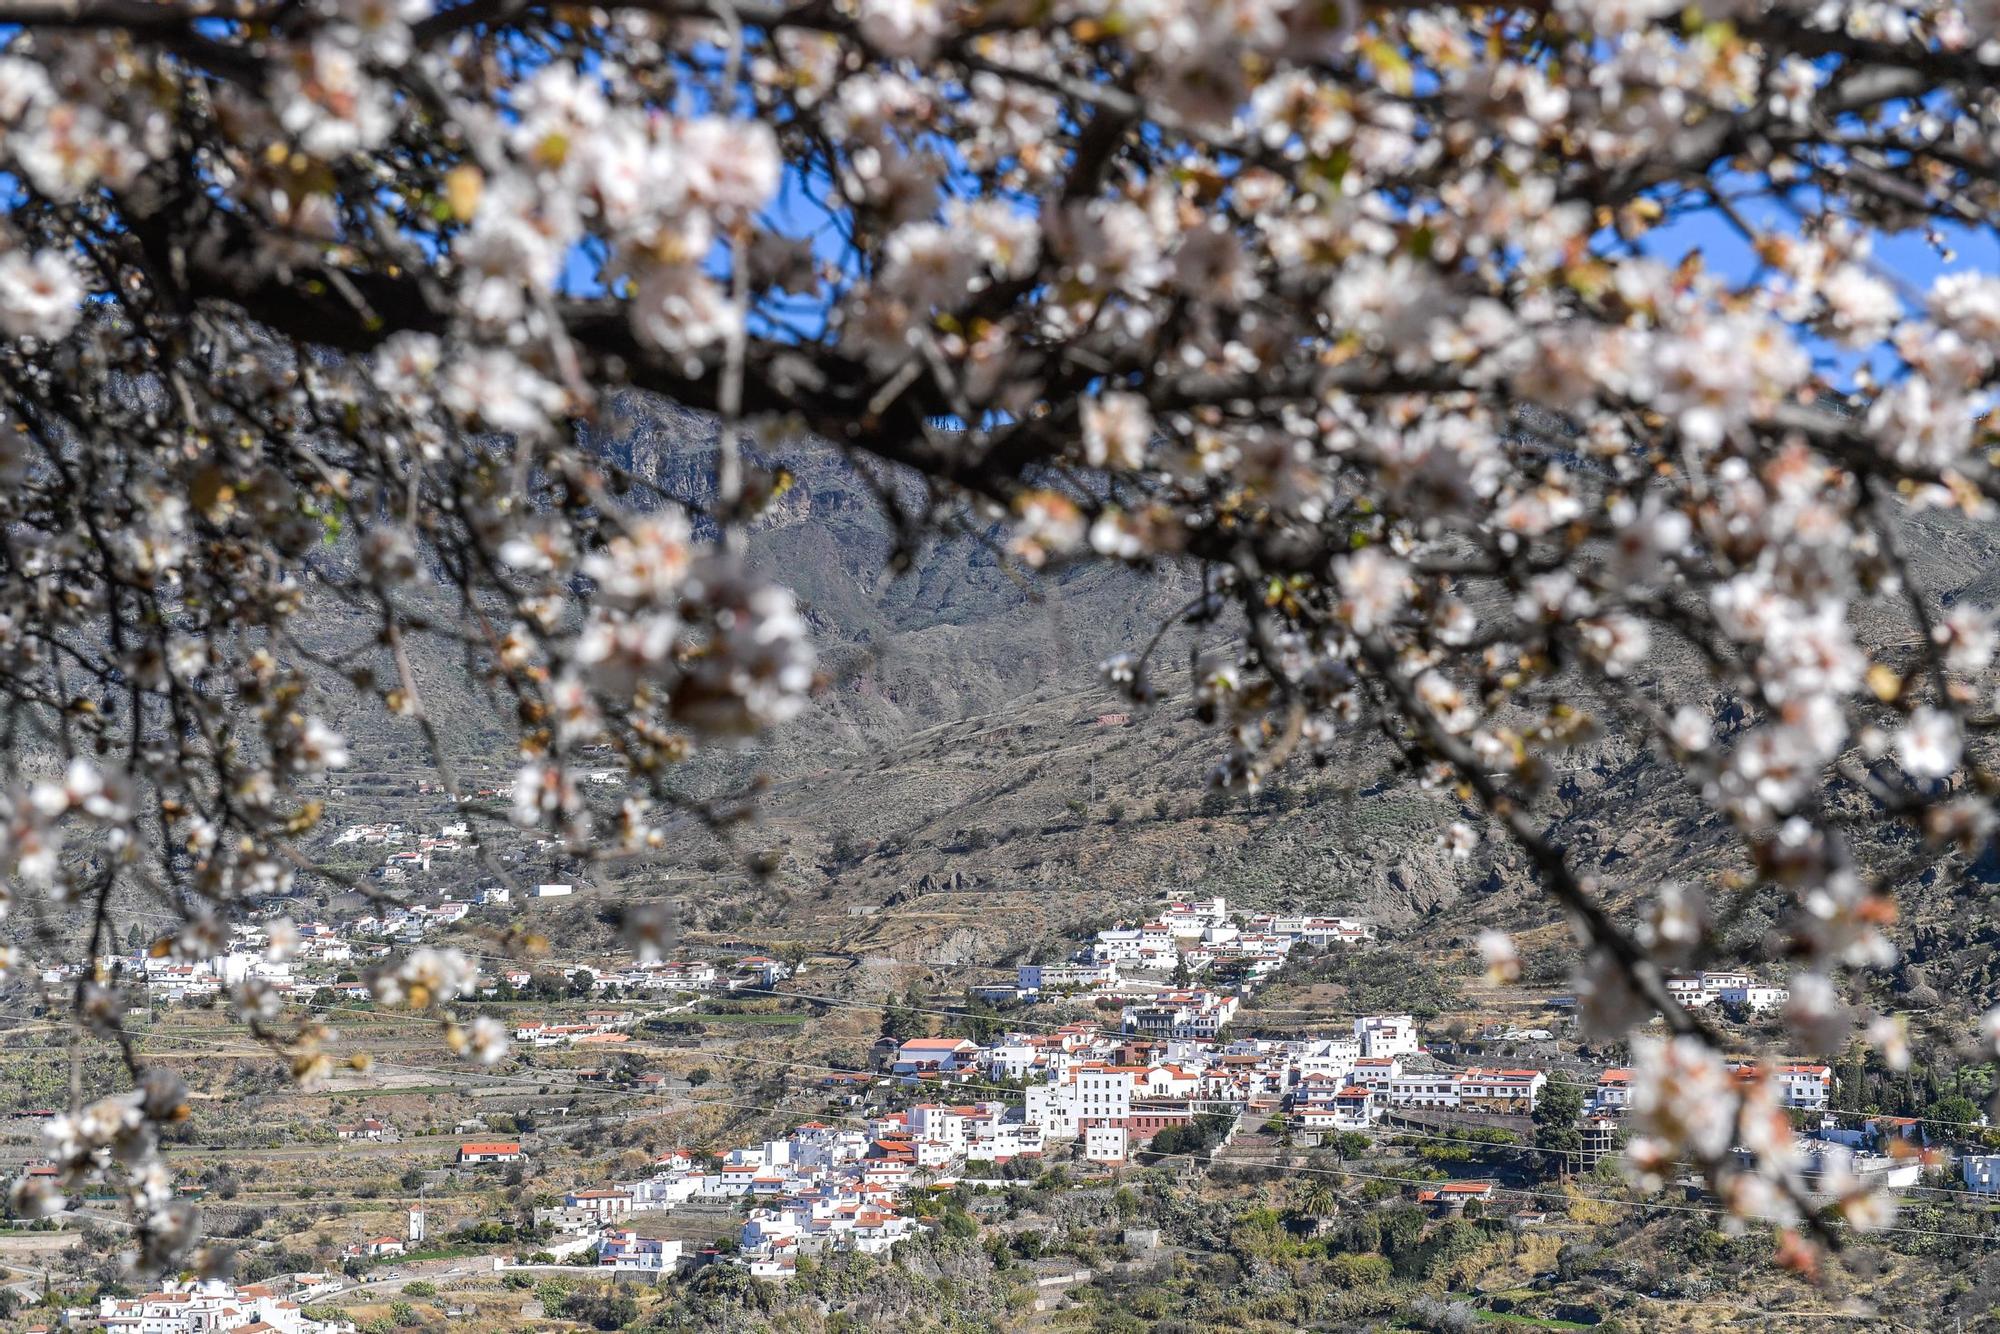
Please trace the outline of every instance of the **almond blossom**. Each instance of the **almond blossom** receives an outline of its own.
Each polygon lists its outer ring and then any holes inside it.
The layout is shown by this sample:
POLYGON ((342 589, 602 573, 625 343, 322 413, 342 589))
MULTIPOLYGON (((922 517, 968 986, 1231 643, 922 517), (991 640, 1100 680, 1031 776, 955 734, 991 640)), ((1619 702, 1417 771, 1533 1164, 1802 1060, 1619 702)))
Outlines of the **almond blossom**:
MULTIPOLYGON (((1991 4, 1623 0, 1502 8, 1264 2, 964 6, 917 0, 706 11, 361 0, 241 9, 82 0, 0 22, 0 169, 19 185, 0 230, 0 679, 50 749, 12 754, 0 811, 4 895, 102 918, 132 890, 185 906, 190 950, 263 897, 325 879, 306 847, 327 773, 372 762, 345 709, 373 708, 452 769, 425 672, 462 662, 496 701, 518 778, 499 813, 585 859, 659 854, 670 810, 721 822, 748 806, 684 764, 817 719, 821 627, 750 540, 792 449, 834 452, 865 475, 905 537, 989 529, 995 553, 1033 572, 1100 560, 1200 581, 1175 618, 1202 640, 1181 702, 1143 640, 1105 667, 1109 687, 1216 727, 1208 781, 1243 789, 1378 745, 1395 773, 1466 805, 1441 849, 1470 863, 1504 839, 1577 929, 1581 1017, 1608 1039, 1662 1026, 1637 1063, 1643 1180, 1697 1172, 1736 1215, 1809 1230, 1764 1079, 1722 1067, 1711 1031, 1666 991, 1662 969, 1730 954, 1703 876, 1726 865, 1776 913, 1764 946, 1800 961, 1789 1043, 1909 1045, 1862 977, 1895 957, 1898 879, 1984 852, 1992 835, 1993 615, 1930 586, 1908 550, 1944 526, 1990 524, 2000 488, 1991 447, 2000 280, 1941 252, 2000 212, 1991 4), (1594 880, 1558 824, 1576 754, 1610 738, 1736 847, 1667 888, 1594 880), (635 404, 713 423, 697 484, 672 487, 627 445, 635 404), (1890 263, 1884 237, 1930 238, 1943 273, 1926 287, 1890 263), (1697 217, 1730 234, 1749 260, 1713 264, 1671 225, 1697 217), (618 757, 628 784, 615 799, 577 781, 582 746, 618 757)), ((123 1178, 147 1263, 177 1265, 195 1230, 146 1148, 165 1096, 65 1108, 63 1161, 123 1178)), ((383 1002, 423 1007, 471 1058, 498 1059, 495 1035, 442 1009, 471 982, 463 960, 417 954, 370 978, 383 1002)), ((237 1006, 309 1079, 332 1068, 323 1043, 246 985, 237 1006)), ((91 1032, 117 1035, 115 986, 72 996, 91 1032)), ((1877 1225, 1880 1205, 1850 1191, 1844 1216, 1877 1225)))

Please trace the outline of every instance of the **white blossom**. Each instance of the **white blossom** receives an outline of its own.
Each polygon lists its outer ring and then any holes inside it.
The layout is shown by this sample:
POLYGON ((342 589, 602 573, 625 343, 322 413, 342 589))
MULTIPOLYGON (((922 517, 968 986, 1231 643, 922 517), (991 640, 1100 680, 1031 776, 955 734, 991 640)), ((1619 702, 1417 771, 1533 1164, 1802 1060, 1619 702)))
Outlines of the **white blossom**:
POLYGON ((12 338, 35 338, 49 343, 65 337, 78 324, 85 292, 73 262, 58 252, 46 250, 30 254, 15 250, 0 255, 0 331, 12 338))
POLYGON ((944 0, 860 0, 858 10, 861 35, 874 47, 893 57, 927 57, 949 30, 948 10, 944 0))
POLYGON ((1369 634, 1386 625, 1403 606, 1408 596, 1409 582, 1408 568, 1403 562, 1374 547, 1366 547, 1344 558, 1339 564, 1336 575, 1342 596, 1341 613, 1357 633, 1369 634))
POLYGON ((463 1056, 482 1065, 494 1065, 505 1057, 510 1047, 508 1031, 501 1021, 491 1016, 481 1014, 463 1027, 453 1025, 448 1029, 447 1038, 450 1045, 463 1056))
MULTIPOLYGON (((1191 709, 1213 731, 1209 781, 1242 792, 1347 757, 1467 804, 1436 850, 1469 858, 1476 827, 1511 836, 1570 908, 1605 904, 1564 818, 1562 775, 1599 748, 1710 812, 1732 851, 1700 846, 1775 914, 1758 947, 1794 963, 1790 1047, 1844 1045, 1858 1025, 1890 1063, 1912 1054, 1907 1032, 1850 1004, 1894 956, 1895 889, 1873 881, 1875 839, 1976 859, 1993 829, 1977 783, 1953 784, 1992 705, 1998 630, 1969 579, 1996 508, 1990 479, 2000 280, 1952 253, 1967 220, 1990 216, 1996 5, 1627 0, 1505 7, 1158 1, 1051 6, 864 0, 748 14, 570 10, 513 7, 472 15, 423 0, 317 0, 187 24, 140 22, 118 6, 24 25, 0 56, 0 173, 18 185, 0 221, 1 676, 22 716, 0 805, 0 903, 57 933, 79 903, 170 899, 169 952, 207 958, 273 894, 317 891, 315 823, 341 807, 328 773, 373 765, 370 713, 456 748, 454 690, 430 674, 464 669, 516 755, 511 818, 566 857, 647 860, 695 822, 731 826, 756 811, 729 749, 811 718, 823 605, 806 606, 782 562, 864 491, 892 517, 898 557, 941 533, 968 534, 1030 586, 1115 561, 1138 615, 1104 685, 1142 704, 1167 691, 1149 665, 1192 640, 1191 709), (1726 194, 1749 262, 1715 262, 1676 224, 1726 194), (1942 275, 1914 296, 1881 245, 1892 234, 1928 239, 1942 275), (839 455, 865 483, 823 504, 817 458, 839 455), (579 781, 583 762, 626 770, 624 790, 579 781), (1748 201, 1811 199, 1806 220, 1748 201)), ((1802 1223, 1788 1124, 1766 1074, 1685 1036, 1637 1049, 1631 1169, 1649 1187, 1697 1170, 1731 1218, 1802 1223)), ((1659 969, 1741 964, 1741 932, 1715 936, 1705 860, 1609 921, 1577 913, 1581 1023, 1624 1042, 1667 1010, 1659 969)), ((154 1149, 179 1097, 152 1078, 56 1120, 57 1195, 120 1172, 139 1260, 181 1269, 198 1227, 154 1149)), ((424 950, 370 971, 383 1003, 424 1007, 471 1060, 502 1060, 505 1035, 450 1013, 470 965, 424 950)), ((229 1001, 311 1083, 335 1069, 321 1030, 291 1027, 277 989, 249 977, 229 1001)), ((73 997, 91 1040, 118 1038, 127 996, 90 970, 73 997)), ((1886 1221, 1886 1202, 1830 1170, 1830 1206, 1857 1229, 1886 1221)), ((628 911, 636 949, 659 952, 674 924, 628 911)), ((803 728, 773 753, 819 753, 803 728)), ((1483 939, 1497 974, 1520 960, 1483 939)))
POLYGON ((1082 408, 1086 457, 1093 466, 1130 469, 1142 466, 1153 429, 1152 418, 1142 397, 1129 393, 1113 392, 1085 402, 1082 408))
POLYGON ((1510 936, 1500 930, 1488 929, 1480 933, 1477 944, 1489 978, 1496 983, 1507 984, 1518 980, 1520 973, 1520 960, 1515 946, 1510 936))
POLYGON ((1932 779, 1946 777, 1959 765, 1963 747, 1957 721, 1949 712, 1925 707, 1914 710, 1896 737, 1896 750, 1898 761, 1907 773, 1917 779, 1932 779))

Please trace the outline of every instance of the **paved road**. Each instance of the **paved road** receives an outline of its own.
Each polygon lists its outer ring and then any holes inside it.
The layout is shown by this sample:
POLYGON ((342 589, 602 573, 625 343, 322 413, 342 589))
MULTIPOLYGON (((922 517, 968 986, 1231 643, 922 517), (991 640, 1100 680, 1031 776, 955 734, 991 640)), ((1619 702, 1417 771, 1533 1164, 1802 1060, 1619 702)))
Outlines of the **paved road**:
POLYGON ((7 1266, 6 1271, 22 1273, 24 1277, 0 1282, 0 1289, 16 1292, 25 1306, 39 1301, 48 1284, 46 1271, 30 1269, 22 1266, 7 1266))
POLYGON ((492 1257, 464 1257, 452 1260, 420 1262, 392 1271, 394 1276, 352 1284, 313 1301, 317 1302, 343 1302, 350 1299, 401 1293, 406 1284, 417 1281, 437 1283, 493 1273, 492 1257))

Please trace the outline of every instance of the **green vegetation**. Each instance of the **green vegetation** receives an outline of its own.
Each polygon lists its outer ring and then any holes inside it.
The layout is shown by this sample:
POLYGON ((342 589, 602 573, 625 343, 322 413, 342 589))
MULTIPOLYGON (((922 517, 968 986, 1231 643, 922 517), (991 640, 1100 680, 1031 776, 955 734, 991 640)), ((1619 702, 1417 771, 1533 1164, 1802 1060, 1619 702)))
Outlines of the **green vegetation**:
POLYGON ((639 1313, 638 1303, 630 1293, 614 1284, 592 1285, 561 1293, 545 1305, 548 1313, 607 1331, 631 1328, 636 1323, 639 1313))
POLYGON ((728 1024, 757 1024, 779 1026, 796 1026, 804 1024, 809 1016, 798 1012, 763 1013, 739 1011, 700 1012, 693 1017, 703 1024, 723 1023, 728 1024))
POLYGON ((1202 1113, 1184 1125, 1169 1126, 1156 1134, 1149 1147, 1151 1153, 1162 1156, 1197 1155, 1205 1153, 1219 1142, 1228 1129, 1232 1118, 1226 1115, 1214 1113, 1202 1113))
POLYGON ((1540 1160, 1536 1165, 1543 1176, 1554 1176, 1579 1170, 1582 1136, 1579 1124, 1585 1102, 1585 1091, 1582 1085, 1559 1073, 1549 1079, 1538 1098, 1532 1115, 1535 1145, 1545 1152, 1535 1156, 1540 1160))
POLYGON ((1479 1310, 1476 1318, 1482 1323, 1492 1323, 1540 1329, 1559 1330, 1587 1330, 1595 1327, 1582 1322, 1488 1310, 1479 1310))
POLYGON ((883 1010, 881 1028, 882 1036, 893 1038, 900 1042, 927 1035, 930 1029, 929 1016, 923 1011, 927 1008, 921 995, 913 985, 907 995, 900 999, 892 997, 883 1010))

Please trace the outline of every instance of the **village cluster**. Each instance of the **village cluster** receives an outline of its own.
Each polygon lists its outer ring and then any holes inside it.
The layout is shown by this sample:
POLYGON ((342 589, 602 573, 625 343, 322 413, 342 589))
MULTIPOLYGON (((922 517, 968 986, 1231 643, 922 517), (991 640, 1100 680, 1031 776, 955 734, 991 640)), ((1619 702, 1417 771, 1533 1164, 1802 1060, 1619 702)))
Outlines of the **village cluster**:
POLYGON ((1039 999, 1059 993, 1125 994, 1142 997, 1177 978, 1225 980, 1236 994, 1245 995, 1277 972, 1297 945, 1320 949, 1373 940, 1375 928, 1356 918, 1231 914, 1222 895, 1206 899, 1169 902, 1154 919, 1135 926, 1119 925, 1099 931, 1093 940, 1062 961, 1020 964, 1013 985, 996 984, 974 989, 989 1000, 1039 999))
MULTIPOLYGON (((1123 1161, 1125 1149, 1204 1110, 1285 1109, 1292 1129, 1303 1134, 1371 1127, 1393 1110, 1450 1110, 1504 1116, 1531 1116, 1549 1076, 1543 1070, 1448 1065, 1423 1049, 1415 1020, 1409 1015, 1366 1016, 1353 1021, 1351 1034, 1293 1040, 1235 1039, 1220 1043, 1196 1035, 1159 1033, 1149 1025, 1151 1005, 1126 1006, 1122 1031, 1114 1034, 1082 1022, 1047 1034, 1011 1033, 985 1045, 956 1037, 913 1038, 896 1047, 889 1069, 898 1076, 970 1084, 982 1079, 1020 1081, 1024 1085, 1021 1120, 1050 1137, 1074 1138, 1101 1131, 1085 1156, 1107 1162, 1123 1161)), ((1807 1112, 1827 1108, 1833 1071, 1824 1064, 1787 1063, 1755 1069, 1773 1080, 1784 1105, 1807 1112)), ((1615 1118, 1626 1110, 1630 1071, 1605 1071, 1589 1093, 1587 1111, 1615 1118)))
MULTIPOLYGON (((1063 961, 1020 965, 1013 983, 973 988, 983 999, 1028 1005, 1011 1027, 983 1040, 951 1035, 882 1039, 871 1068, 820 1077, 829 1110, 782 1136, 712 1154, 673 1150, 636 1178, 580 1183, 533 1215, 547 1238, 540 1260, 657 1280, 699 1264, 737 1264, 758 1278, 785 1279, 804 1257, 829 1252, 884 1253, 923 1229, 925 1190, 960 1183, 1002 1185, 1060 1159, 1103 1171, 1206 1152, 1260 1120, 1302 1145, 1353 1132, 1448 1132, 1457 1124, 1528 1130, 1552 1071, 1515 1064, 1468 1064, 1457 1046, 1428 1050, 1412 1014, 1364 1014, 1339 1031, 1278 1039, 1231 1034, 1248 999, 1298 951, 1342 948, 1374 939, 1372 923, 1347 917, 1232 914, 1222 897, 1169 902, 1147 922, 1109 926, 1063 961), (644 1234, 643 1217, 693 1203, 733 1203, 734 1246, 700 1246, 644 1234), (1077 996, 1118 1011, 1118 1020, 1028 1023, 1036 1002, 1077 996)), ((339 921, 243 926, 213 959, 181 959, 146 948, 100 962, 159 1000, 196 1000, 250 980, 283 996, 369 996, 358 971, 494 899, 487 893, 339 921)), ((630 1050, 649 1000, 679 993, 771 992, 790 972, 778 959, 753 953, 734 958, 559 965, 564 999, 602 998, 548 1019, 516 1014, 506 1025, 516 1049, 630 1050)), ((280 1334, 343 1334, 340 1326, 305 1319, 297 1303, 312 1291, 202 1285, 107 1303, 102 1323, 141 1334, 268 1328, 280 1334)), ((1877 1151, 1897 1128, 1844 1129, 1832 1117, 1802 1138, 1802 1153, 1896 1187, 1914 1183, 1916 1169, 1877 1151)), ((1668 981, 1683 1002, 1755 1017, 1787 1004, 1787 990, 1740 973, 1701 973, 1668 981)), ((1556 1073, 1588 1084, 1583 1119, 1586 1160, 1610 1152, 1630 1100, 1630 1070, 1556 1073)), ((1741 1077, 1769 1079, 1784 1105, 1806 1115, 1830 1109, 1833 1071, 1821 1063, 1742 1067, 1741 1077)), ((529 1151, 518 1138, 462 1141, 455 1165, 468 1170, 525 1162, 529 1151)), ((1492 1196, 1495 1183, 1457 1180, 1414 1187, 1418 1202, 1443 1213, 1492 1196)), ((347 1259, 365 1264, 402 1258, 421 1238, 420 1214, 411 1212, 411 1235, 369 1237, 348 1248, 347 1259)), ((666 1091, 668 1076, 624 1060, 565 1076, 666 1091)), ((482 993, 525 992, 535 979, 525 968, 504 964, 479 980, 482 993)), ((341 1141, 398 1139, 390 1121, 370 1116, 336 1128, 341 1141)), ((395 848, 404 836, 395 826, 356 826, 340 841, 395 848)), ((462 835, 450 825, 390 855, 437 856, 462 835)), ((1966 1159, 1966 1179, 2000 1191, 2000 1159, 1966 1159)), ((1493 1030, 1501 1041, 1547 1042, 1547 1030, 1493 1030)), ((564 897, 573 887, 551 883, 533 896, 564 897)))
MULTIPOLYGON (((95 976, 116 980, 129 991, 134 1004, 202 1003, 248 983, 284 1002, 307 1002, 325 988, 341 1000, 366 1001, 374 998, 359 970, 466 918, 472 904, 446 900, 438 904, 388 908, 331 923, 278 921, 236 925, 222 950, 209 957, 193 957, 136 942, 124 953, 98 956, 95 976)), ((792 971, 776 958, 751 954, 720 961, 698 958, 550 963, 543 970, 560 977, 566 987, 586 994, 665 997, 675 994, 768 990, 792 971)), ((535 975, 525 966, 505 965, 480 976, 477 991, 491 998, 504 986, 518 992, 529 988, 535 975)), ((40 981, 53 988, 73 982, 80 967, 69 963, 51 963, 40 970, 40 981)), ((580 1031, 548 1033, 537 1031, 520 1037, 546 1047, 587 1035, 580 1031)))
MULTIPOLYGON (((169 1282, 160 1289, 132 1297, 105 1296, 99 1300, 94 1322, 99 1328, 123 1334, 353 1334, 355 1327, 350 1321, 308 1318, 304 1304, 337 1291, 344 1286, 337 1275, 301 1273, 264 1283, 237 1285, 225 1281, 169 1282)), ((87 1308, 70 1315, 89 1317, 87 1308)))
POLYGON ((818 1122, 805 1123, 783 1138, 731 1149, 718 1160, 701 1161, 683 1149, 659 1157, 649 1176, 608 1186, 569 1191, 561 1206, 536 1210, 535 1222, 567 1233, 548 1248, 557 1256, 593 1250, 602 1269, 662 1277, 685 1265, 723 1259, 713 1250, 685 1256, 680 1241, 645 1238, 618 1224, 633 1213, 662 1211, 696 1198, 750 1201, 751 1207, 741 1226, 738 1249, 729 1259, 759 1277, 782 1278, 792 1273, 798 1257, 827 1251, 886 1252, 920 1226, 901 1206, 913 1188, 933 1178, 899 1148, 911 1140, 908 1131, 885 1122, 866 1128, 840 1129, 818 1122))
MULTIPOLYGON (((951 1036, 913 1038, 884 1047, 879 1071, 826 1074, 820 1082, 851 1126, 806 1122, 785 1138, 737 1148, 709 1162, 679 1151, 662 1158, 644 1178, 573 1190, 560 1206, 537 1211, 536 1222, 568 1231, 557 1253, 594 1249, 605 1268, 663 1274, 704 1257, 683 1256, 678 1243, 649 1241, 618 1225, 631 1214, 665 1210, 698 1197, 748 1201, 733 1261, 764 1277, 783 1277, 801 1256, 824 1250, 884 1251, 921 1226, 902 1206, 914 1186, 1001 1180, 1009 1163, 1063 1152, 1106 1171, 1131 1163, 1167 1130, 1215 1113, 1233 1128, 1246 1115, 1276 1114, 1301 1141, 1428 1112, 1508 1119, 1525 1125, 1550 1078, 1542 1069, 1451 1067, 1427 1052, 1411 1015, 1365 1015, 1342 1036, 1283 1041, 1175 1036, 1147 1032, 1142 1019, 1152 1005, 1134 1005, 1119 1032, 1080 1022, 1043 1032, 1008 1032, 985 1043, 951 1036), (905 1105, 889 1111, 877 1101, 884 1092, 905 1105)), ((1827 1108, 1832 1071, 1825 1065, 1788 1064, 1742 1073, 1771 1079, 1785 1104, 1805 1112, 1827 1108)), ((1603 1071, 1588 1094, 1586 1121, 1605 1152, 1628 1102, 1629 1070, 1603 1071)), ((461 1164, 514 1161, 519 1143, 463 1145, 461 1164)), ((1429 1203, 1453 1209, 1478 1196, 1472 1184, 1432 1191, 1429 1203)))

